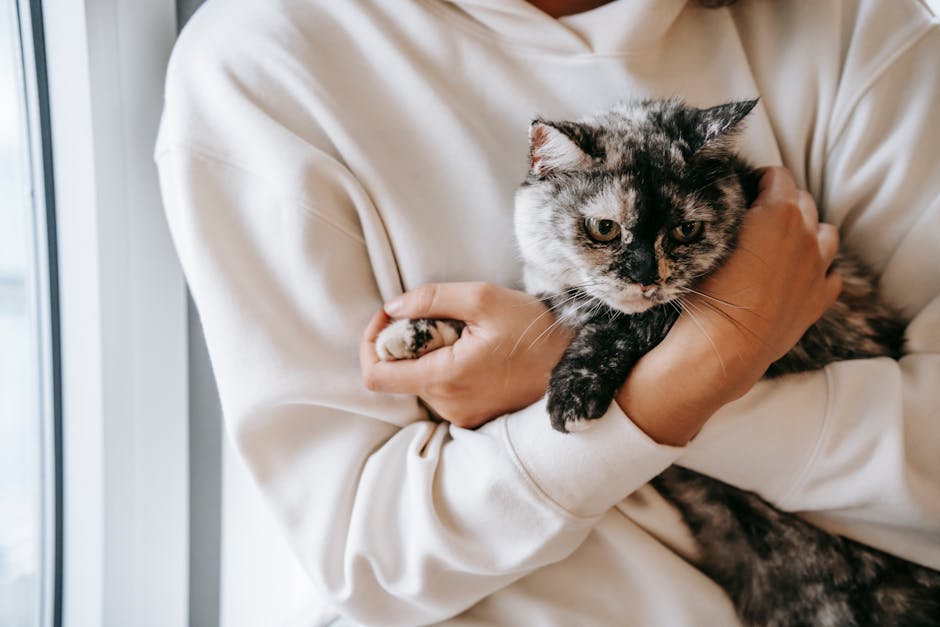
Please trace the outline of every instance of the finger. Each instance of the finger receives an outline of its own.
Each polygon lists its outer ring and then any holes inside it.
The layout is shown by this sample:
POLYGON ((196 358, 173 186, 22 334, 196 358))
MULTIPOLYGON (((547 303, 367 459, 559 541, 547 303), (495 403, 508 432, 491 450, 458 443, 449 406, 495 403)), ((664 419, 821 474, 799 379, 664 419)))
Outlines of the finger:
POLYGON ((362 336, 363 340, 367 340, 374 345, 376 338, 379 334, 391 321, 391 319, 383 309, 379 309, 370 320, 365 329, 362 336))
POLYGON ((817 238, 821 257, 824 263, 824 267, 829 268, 837 254, 840 238, 838 231, 833 225, 823 223, 818 225, 817 238))
POLYGON ((494 288, 484 283, 437 283, 424 285, 407 292, 385 304, 385 313, 396 318, 451 318, 473 323, 479 314, 486 298, 486 292, 494 288))
POLYGON ((843 279, 840 272, 836 270, 828 275, 825 280, 825 290, 827 301, 826 309, 834 303, 836 302, 842 290, 843 284, 843 279))
POLYGON ((365 377, 366 368, 379 361, 375 346, 376 339, 381 330, 385 328, 390 321, 389 316, 381 309, 373 315, 366 327, 361 337, 359 353, 360 363, 360 367, 365 377))
POLYGON ((797 190, 797 203, 803 216, 805 222, 810 229, 816 229, 819 223, 819 216, 817 207, 813 197, 807 190, 797 190))
MULTIPOLYGON (((759 188, 758 201, 764 197, 765 201, 768 197, 779 198, 791 196, 796 193, 797 187, 794 178, 788 169, 781 167, 769 167, 764 169, 763 174, 759 181, 758 190, 759 188)), ((763 204, 756 201, 755 204, 763 204)))

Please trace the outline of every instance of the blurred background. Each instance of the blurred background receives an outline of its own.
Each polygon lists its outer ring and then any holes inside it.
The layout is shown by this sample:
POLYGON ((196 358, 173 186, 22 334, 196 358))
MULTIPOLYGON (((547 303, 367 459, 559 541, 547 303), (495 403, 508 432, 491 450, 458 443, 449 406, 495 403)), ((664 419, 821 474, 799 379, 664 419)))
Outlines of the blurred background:
POLYGON ((36 420, 39 413, 37 358, 38 350, 35 323, 37 317, 32 258, 30 211, 29 150, 24 104, 18 79, 20 68, 15 5, 7 5, 0 12, 0 623, 12 625, 39 625, 42 563, 42 479, 44 472, 42 465, 43 439, 36 420))
POLYGON ((323 611, 227 439, 198 319, 191 305, 164 223, 152 153, 161 106, 164 71, 176 34, 203 0, 0 0, 0 627, 68 626, 238 626, 315 624, 323 611))

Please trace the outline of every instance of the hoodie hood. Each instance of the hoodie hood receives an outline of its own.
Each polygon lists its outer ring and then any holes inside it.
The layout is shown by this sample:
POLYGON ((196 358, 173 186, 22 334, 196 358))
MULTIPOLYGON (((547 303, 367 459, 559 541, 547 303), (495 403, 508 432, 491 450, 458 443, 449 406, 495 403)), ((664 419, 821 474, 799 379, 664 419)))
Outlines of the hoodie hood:
POLYGON ((525 0, 438 0, 448 3, 497 37, 512 44, 556 53, 576 55, 581 54, 615 55, 628 53, 654 47, 661 41, 686 6, 688 0, 615 0, 590 11, 555 19, 525 0))

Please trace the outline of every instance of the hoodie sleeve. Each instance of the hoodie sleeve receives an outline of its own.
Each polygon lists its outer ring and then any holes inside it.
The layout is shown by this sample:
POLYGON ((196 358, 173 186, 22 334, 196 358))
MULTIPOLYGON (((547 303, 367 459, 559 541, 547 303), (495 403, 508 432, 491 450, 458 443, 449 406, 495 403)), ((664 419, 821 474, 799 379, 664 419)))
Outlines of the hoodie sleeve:
POLYGON ((833 116, 822 187, 817 196, 826 220, 840 226, 844 246, 856 252, 880 274, 883 294, 909 321, 905 356, 901 360, 875 359, 837 362, 819 372, 760 383, 746 398, 723 409, 704 428, 680 463, 740 486, 754 489, 786 509, 802 511, 830 529, 940 569, 940 308, 940 123, 940 84, 935 63, 940 56, 940 29, 933 17, 909 40, 865 61, 866 72, 859 71, 859 61, 845 69, 847 83, 833 116))
POLYGON ((538 567, 564 558, 582 542, 602 513, 671 463, 680 451, 653 443, 614 406, 605 420, 576 442, 552 431, 543 403, 469 431, 429 421, 414 397, 373 394, 360 383, 358 340, 370 316, 402 288, 379 212, 309 112, 317 103, 299 103, 274 73, 292 73, 291 59, 249 41, 252 55, 234 57, 198 14, 177 45, 168 73, 165 108, 156 153, 165 207, 173 238, 202 321, 229 431, 314 584, 349 618, 367 624, 424 624, 448 618, 538 567))

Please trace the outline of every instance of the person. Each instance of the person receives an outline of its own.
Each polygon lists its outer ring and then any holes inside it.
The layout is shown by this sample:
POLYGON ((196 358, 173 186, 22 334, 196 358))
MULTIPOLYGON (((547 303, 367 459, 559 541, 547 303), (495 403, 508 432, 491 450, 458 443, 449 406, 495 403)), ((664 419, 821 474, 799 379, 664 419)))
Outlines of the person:
POLYGON ((360 624, 542 625, 735 624, 733 610, 720 589, 685 560, 693 550, 675 513, 644 484, 674 462, 751 490, 829 530, 940 569, 940 240, 940 146, 937 20, 922 2, 865 0, 779 3, 745 0, 717 9, 682 0, 591 2, 480 0, 361 2, 237 0, 207 3, 180 36, 168 70, 165 107, 156 152, 167 216, 204 327, 228 428, 316 587, 340 613, 360 624), (526 172, 526 129, 535 114, 562 120, 590 113, 627 98, 677 96, 699 107, 760 96, 741 139, 741 151, 754 162, 774 167, 744 232, 750 255, 737 252, 711 288, 746 299, 751 310, 728 311, 753 328, 761 341, 743 342, 717 315, 704 321, 718 348, 685 318, 638 366, 603 419, 586 432, 565 436, 552 430, 541 398, 548 372, 567 341, 564 332, 544 334, 552 318, 520 288, 520 267, 512 236, 512 194, 526 172), (764 366, 794 343, 839 287, 825 272, 837 239, 813 217, 814 207, 880 275, 884 294, 910 321, 905 358, 842 361, 815 373, 757 382, 764 366), (381 364, 370 355, 370 341, 389 316, 455 316, 470 324, 454 347, 409 363, 381 364), (715 350, 723 351, 728 370, 717 369, 715 350))

